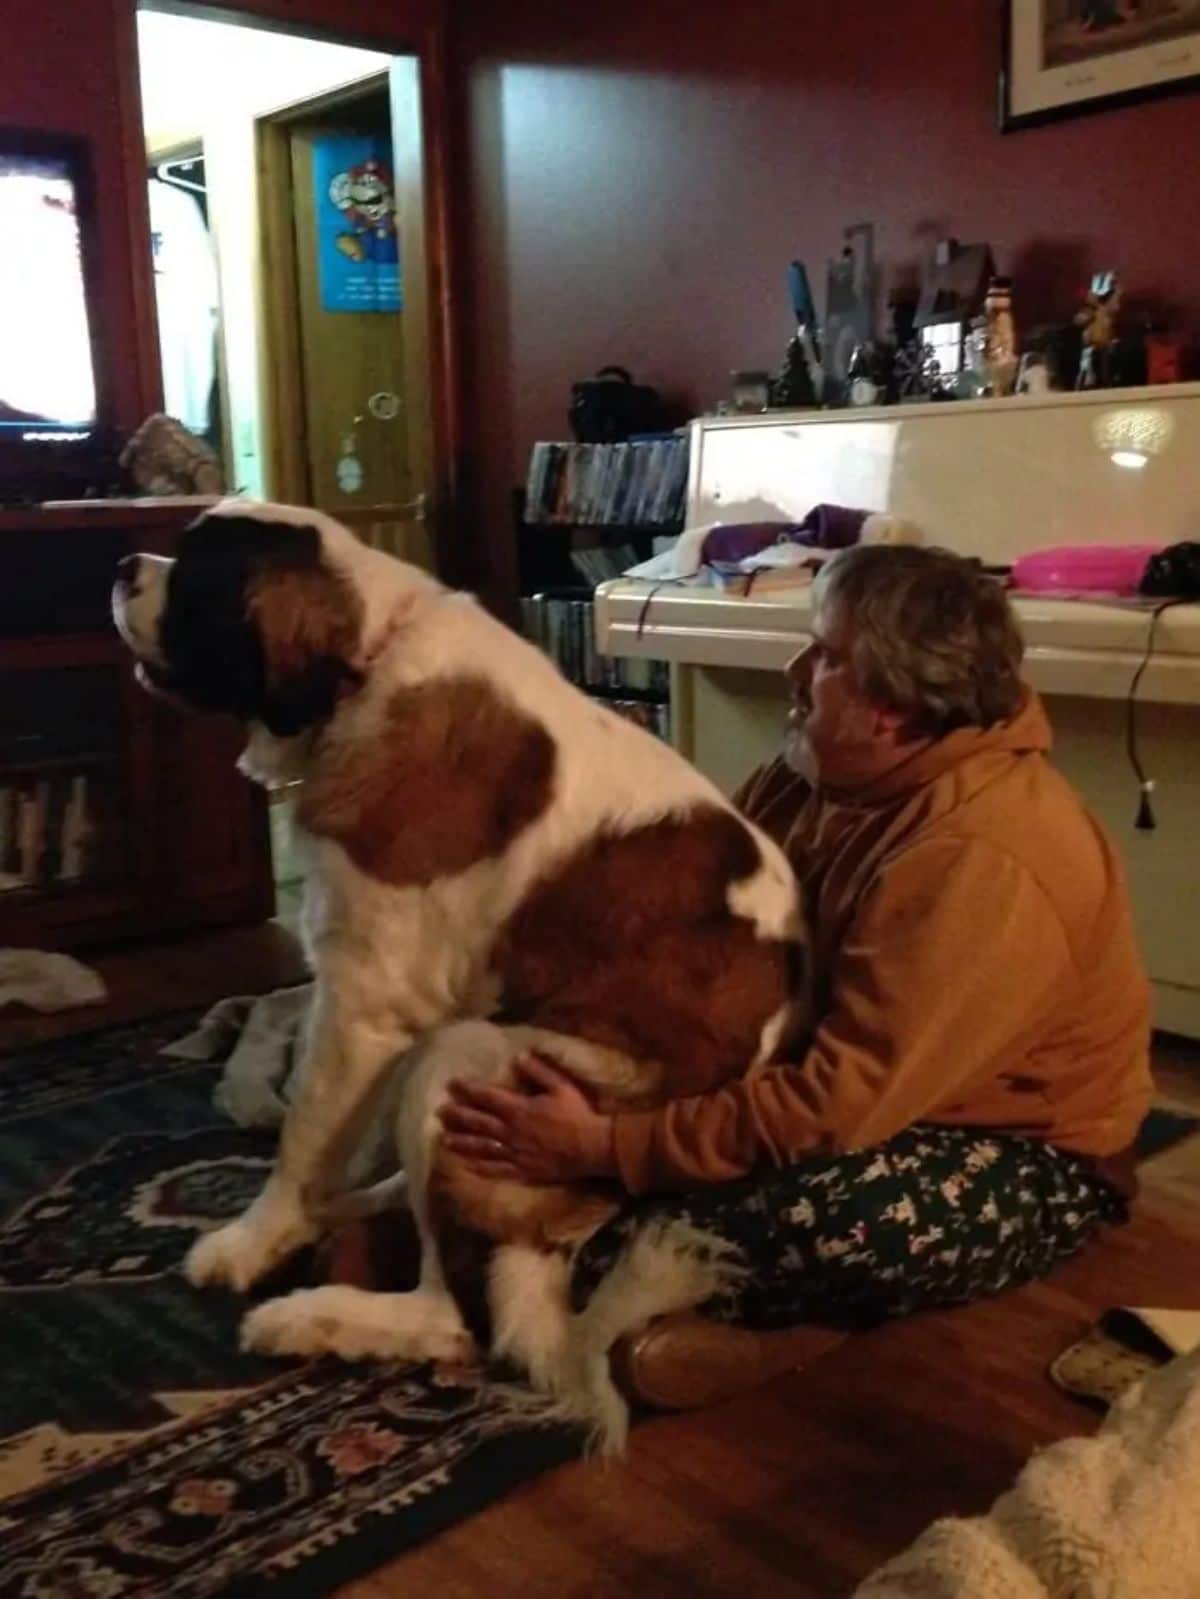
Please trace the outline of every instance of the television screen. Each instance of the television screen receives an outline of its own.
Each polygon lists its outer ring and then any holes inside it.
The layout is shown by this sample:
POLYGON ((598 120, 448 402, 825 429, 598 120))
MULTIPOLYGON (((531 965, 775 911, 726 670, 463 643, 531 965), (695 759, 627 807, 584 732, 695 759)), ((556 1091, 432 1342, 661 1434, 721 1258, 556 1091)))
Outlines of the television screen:
POLYGON ((0 150, 0 439, 32 439, 42 434, 60 438, 90 431, 96 423, 96 385, 89 329, 74 169, 68 156, 0 150))

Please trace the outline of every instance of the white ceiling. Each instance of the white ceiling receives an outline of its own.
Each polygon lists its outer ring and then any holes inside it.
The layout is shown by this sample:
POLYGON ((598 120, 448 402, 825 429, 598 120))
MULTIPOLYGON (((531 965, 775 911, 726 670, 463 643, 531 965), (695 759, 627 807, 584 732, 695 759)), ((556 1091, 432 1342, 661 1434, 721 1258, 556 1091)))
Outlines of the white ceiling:
POLYGON ((147 148, 159 152, 195 139, 225 116, 261 115, 380 73, 391 59, 388 55, 265 30, 141 10, 138 14, 140 73, 147 148))

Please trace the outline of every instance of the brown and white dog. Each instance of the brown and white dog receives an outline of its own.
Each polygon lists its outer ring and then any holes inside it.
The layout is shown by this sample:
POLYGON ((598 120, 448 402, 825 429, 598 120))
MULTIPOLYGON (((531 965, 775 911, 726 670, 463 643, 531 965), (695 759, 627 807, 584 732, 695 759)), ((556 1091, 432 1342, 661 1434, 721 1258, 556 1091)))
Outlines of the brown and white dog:
POLYGON ((233 500, 203 515, 183 536, 176 559, 128 556, 114 585, 114 617, 147 686, 196 707, 237 714, 249 727, 243 770, 266 785, 296 784, 296 813, 312 854, 303 920, 316 982, 302 1060, 275 1167, 265 1189, 240 1218, 199 1240, 186 1262, 192 1282, 246 1289, 355 1205, 338 1198, 369 1129, 389 1117, 392 1171, 401 1166, 424 1246, 419 1289, 382 1295, 336 1285, 266 1301, 244 1319, 243 1342, 256 1351, 399 1359, 462 1358, 477 1340, 526 1369, 535 1387, 593 1426, 603 1446, 619 1446, 626 1416, 607 1372, 612 1341, 653 1316, 696 1304, 714 1290, 722 1265, 676 1228, 636 1244, 580 1314, 570 1314, 567 1291, 572 1251, 614 1211, 613 1189, 596 1186, 533 1187, 484 1180, 439 1149, 437 1113, 451 1075, 504 1079, 515 1056, 532 1046, 561 1063, 605 1105, 649 1105, 705 1090, 768 1061, 793 1028, 806 962, 796 885, 785 856, 669 747, 573 689, 543 656, 464 595, 363 544, 321 513, 233 500))

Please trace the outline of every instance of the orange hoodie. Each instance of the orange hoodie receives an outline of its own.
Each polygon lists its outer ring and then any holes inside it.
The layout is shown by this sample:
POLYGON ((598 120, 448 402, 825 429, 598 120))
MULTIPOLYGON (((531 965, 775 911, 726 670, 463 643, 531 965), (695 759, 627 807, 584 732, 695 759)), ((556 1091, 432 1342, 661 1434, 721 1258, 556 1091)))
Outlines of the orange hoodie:
POLYGON ((1032 691, 1014 719, 988 730, 964 729, 923 746, 884 778, 852 791, 813 789, 778 759, 759 771, 738 797, 744 811, 784 847, 804 887, 813 947, 818 1023, 806 1056, 797 1064, 776 1064, 700 1097, 615 1117, 615 1151, 622 1180, 631 1193, 734 1179, 764 1160, 783 1165, 809 1153, 869 1148, 917 1122, 972 1126, 1044 1139, 1070 1151, 1106 1158, 1128 1150, 1149 1104, 1149 987, 1137 952, 1124 873, 1110 840, 1048 758, 1051 729, 1032 691))

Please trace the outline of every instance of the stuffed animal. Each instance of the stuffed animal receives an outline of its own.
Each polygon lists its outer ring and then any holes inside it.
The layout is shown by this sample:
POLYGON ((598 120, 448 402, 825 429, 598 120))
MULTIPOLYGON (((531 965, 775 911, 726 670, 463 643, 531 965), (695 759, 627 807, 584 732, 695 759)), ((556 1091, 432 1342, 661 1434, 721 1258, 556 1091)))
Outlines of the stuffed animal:
POLYGON ((138 493, 150 496, 220 496, 226 491, 221 467, 209 446, 177 420, 164 414, 156 414, 149 417, 132 436, 121 454, 120 464, 138 493))

